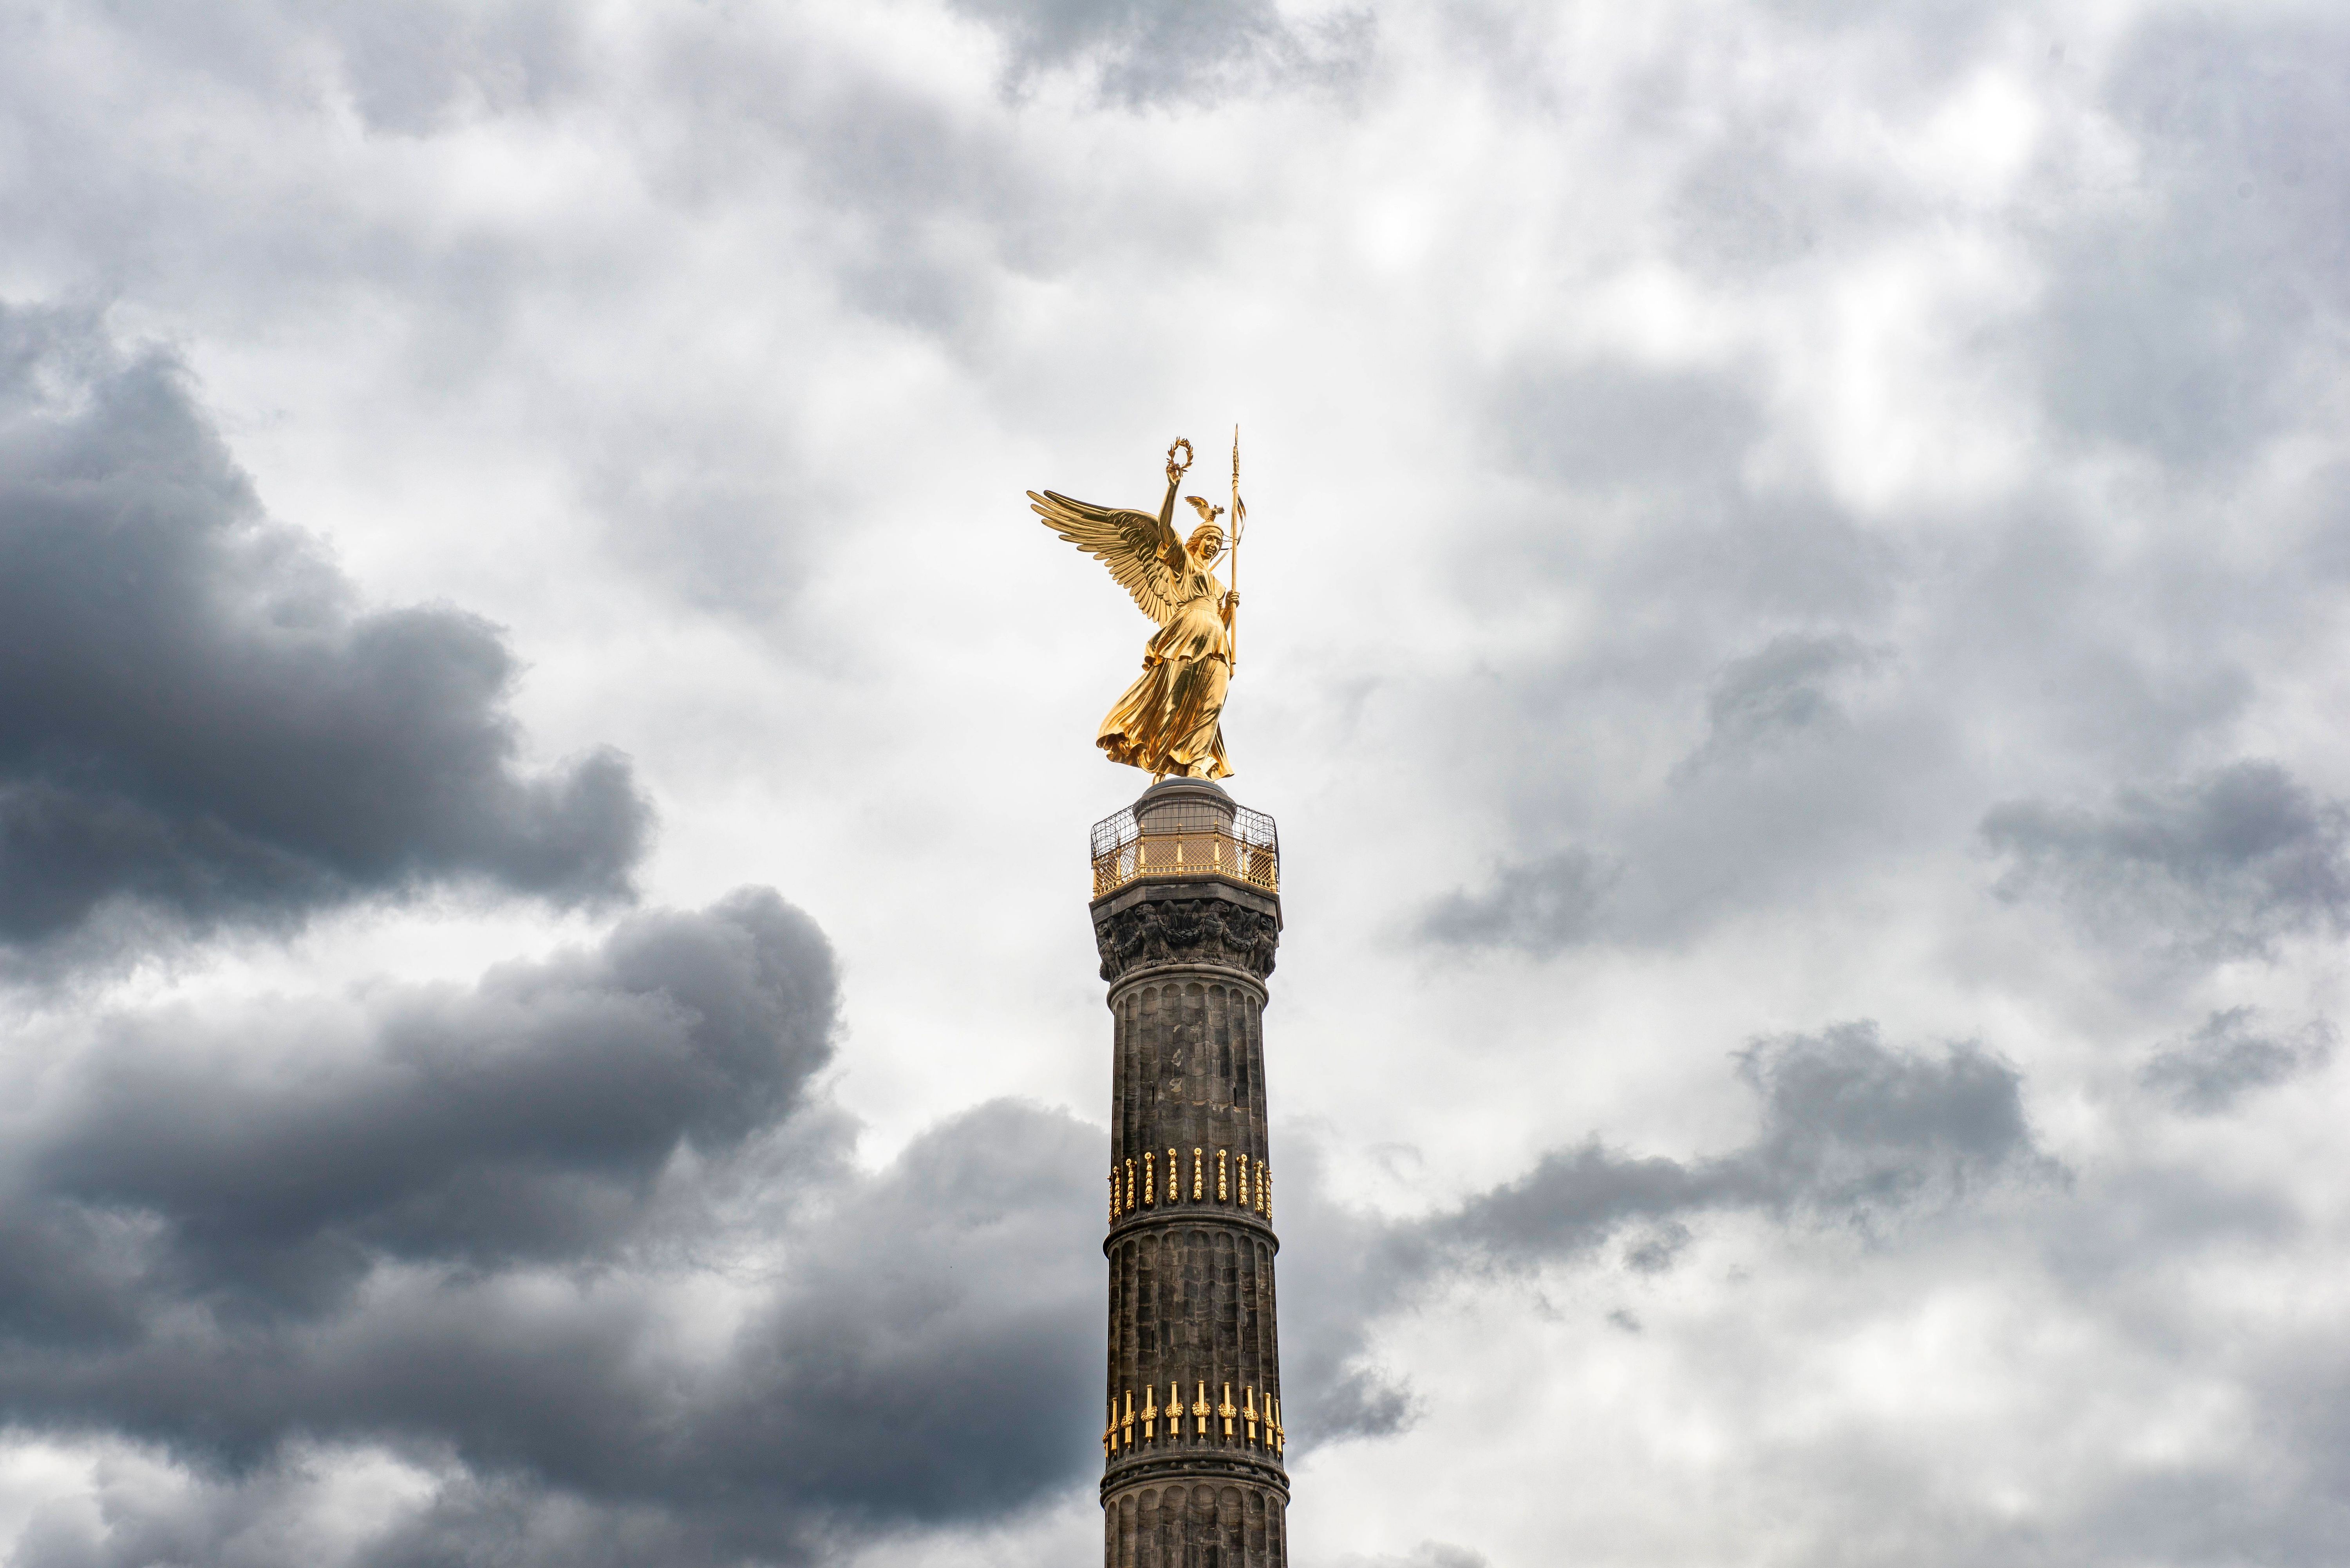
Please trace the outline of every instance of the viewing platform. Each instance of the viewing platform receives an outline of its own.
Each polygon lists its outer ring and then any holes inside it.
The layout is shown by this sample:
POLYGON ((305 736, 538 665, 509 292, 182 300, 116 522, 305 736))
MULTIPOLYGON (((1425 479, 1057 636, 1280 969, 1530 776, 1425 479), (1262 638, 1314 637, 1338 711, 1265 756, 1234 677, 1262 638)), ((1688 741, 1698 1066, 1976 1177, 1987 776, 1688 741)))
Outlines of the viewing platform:
POLYGON ((1169 779, 1153 785, 1134 806, 1120 810, 1092 826, 1093 896, 1097 900, 1137 881, 1221 877, 1277 897, 1279 890, 1279 846, 1274 821, 1270 815, 1237 805, 1217 784, 1196 779, 1169 779))

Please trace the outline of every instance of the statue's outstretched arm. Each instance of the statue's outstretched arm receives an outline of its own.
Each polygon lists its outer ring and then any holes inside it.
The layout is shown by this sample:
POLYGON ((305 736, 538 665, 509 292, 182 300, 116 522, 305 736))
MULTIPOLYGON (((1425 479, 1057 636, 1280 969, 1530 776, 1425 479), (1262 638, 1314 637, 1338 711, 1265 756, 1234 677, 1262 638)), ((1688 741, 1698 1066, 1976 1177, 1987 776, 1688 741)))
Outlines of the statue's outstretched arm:
POLYGON ((1170 462, 1169 468, 1168 490, 1158 516, 1159 535, 1159 554, 1165 566, 1180 577, 1186 568, 1186 559, 1181 542, 1172 525, 1172 518, 1182 472, 1170 462))
POLYGON ((1055 534, 1101 560, 1143 611, 1162 627, 1170 623, 1187 598, 1189 563, 1171 523, 1180 479, 1191 460, 1190 442, 1180 439, 1170 449, 1167 465, 1168 489, 1158 514, 1097 506, 1052 491, 1027 493, 1033 509, 1055 534), (1175 461, 1179 449, 1185 461, 1175 461))

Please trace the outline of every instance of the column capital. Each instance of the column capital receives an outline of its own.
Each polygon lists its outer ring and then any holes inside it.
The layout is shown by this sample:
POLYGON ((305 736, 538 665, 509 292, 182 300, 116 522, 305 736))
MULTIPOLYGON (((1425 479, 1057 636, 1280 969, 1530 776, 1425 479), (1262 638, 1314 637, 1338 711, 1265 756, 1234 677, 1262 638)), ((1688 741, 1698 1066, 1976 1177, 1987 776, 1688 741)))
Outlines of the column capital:
POLYGON ((1261 982, 1274 971, 1280 926, 1278 899, 1244 888, 1203 879, 1137 883, 1094 903, 1093 917, 1103 980, 1114 984, 1129 971, 1150 967, 1193 964, 1242 971, 1261 982))

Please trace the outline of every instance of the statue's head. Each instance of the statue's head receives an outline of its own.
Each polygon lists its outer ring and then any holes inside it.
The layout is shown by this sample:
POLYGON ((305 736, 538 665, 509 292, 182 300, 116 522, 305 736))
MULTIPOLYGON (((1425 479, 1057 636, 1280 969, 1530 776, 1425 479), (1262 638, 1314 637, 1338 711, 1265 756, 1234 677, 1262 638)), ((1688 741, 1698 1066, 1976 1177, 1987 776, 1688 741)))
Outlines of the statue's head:
POLYGON ((1224 535, 1218 521, 1224 509, 1211 504, 1201 496, 1192 495, 1184 497, 1201 517, 1201 525, 1193 530, 1186 545, 1187 553, 1203 567, 1211 564, 1224 548, 1224 535))

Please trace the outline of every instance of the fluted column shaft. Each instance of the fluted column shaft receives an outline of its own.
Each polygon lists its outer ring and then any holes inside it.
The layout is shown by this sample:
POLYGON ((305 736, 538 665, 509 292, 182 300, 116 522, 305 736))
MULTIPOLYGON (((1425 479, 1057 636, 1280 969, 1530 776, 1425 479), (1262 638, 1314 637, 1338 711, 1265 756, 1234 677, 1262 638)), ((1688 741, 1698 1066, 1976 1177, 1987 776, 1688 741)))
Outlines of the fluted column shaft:
POLYGON ((1277 897, 1219 878, 1140 880, 1095 902, 1094 916, 1113 1023, 1113 1109, 1107 1199, 1108 1317, 1104 1479, 1107 1568, 1182 1568, 1209 1560, 1227 1568, 1279 1568, 1285 1563, 1285 1424, 1281 1421, 1272 1190, 1278 1183, 1267 1137, 1263 1014, 1280 921, 1277 897))

